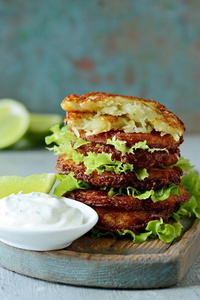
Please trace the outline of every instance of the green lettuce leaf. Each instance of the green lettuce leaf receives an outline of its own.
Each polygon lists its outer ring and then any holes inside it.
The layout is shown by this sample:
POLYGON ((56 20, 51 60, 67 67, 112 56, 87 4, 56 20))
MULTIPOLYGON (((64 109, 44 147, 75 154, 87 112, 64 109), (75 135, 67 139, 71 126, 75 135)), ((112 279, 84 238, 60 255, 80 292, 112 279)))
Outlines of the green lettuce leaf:
POLYGON ((180 157, 176 164, 172 165, 172 167, 175 166, 181 168, 183 172, 184 171, 187 172, 194 168, 195 167, 190 164, 190 160, 189 159, 185 159, 182 157, 180 157))
POLYGON ((51 128, 51 131, 54 133, 51 135, 46 137, 45 140, 46 144, 49 145, 53 143, 58 144, 51 147, 52 148, 47 148, 48 150, 53 151, 54 151, 56 155, 67 154, 68 159, 72 159, 77 163, 78 163, 83 159, 84 155, 74 150, 84 144, 91 143, 79 138, 78 140, 74 133, 70 132, 66 124, 61 129, 59 125, 56 125, 51 128), (72 146, 71 142, 75 144, 72 146))
POLYGON ((198 200, 199 202, 200 200, 200 177, 199 177, 197 172, 193 171, 189 171, 183 178, 182 176, 181 183, 186 189, 191 196, 195 196, 198 200))
MULTIPOLYGON (((56 143, 58 145, 64 144, 67 142, 76 142, 77 138, 74 133, 73 133, 68 129, 67 125, 66 125, 61 128, 60 129, 60 125, 55 125, 50 129, 52 133, 52 135, 46 137, 45 140, 46 144, 48 145, 52 143, 56 143)), ((61 152, 60 154, 62 154, 61 152)))
MULTIPOLYGON (((84 155, 76 151, 72 145, 71 146, 71 142, 75 142, 76 146, 77 138, 74 133, 70 132, 67 126, 68 125, 63 126, 60 130, 60 125, 56 125, 51 128, 51 131, 54 133, 51 135, 46 137, 45 140, 46 144, 49 145, 52 143, 56 143, 57 145, 52 146, 51 148, 47 148, 48 150, 53 151, 56 155, 67 154, 67 158, 72 160, 77 164, 78 164, 83 161, 84 155)), ((85 143, 85 141, 81 139, 80 138, 79 143, 85 143)))
POLYGON ((183 216, 187 215, 190 216, 192 212, 193 213, 194 213, 197 218, 200 218, 200 178, 196 172, 191 170, 181 179, 181 185, 183 185, 190 195, 191 197, 191 199, 187 202, 183 204, 181 204, 179 210, 177 211, 175 216, 183 216))
POLYGON ((141 233, 137 235, 132 231, 130 230, 124 230, 123 232, 118 230, 117 229, 117 234, 121 236, 127 235, 127 234, 131 235, 132 239, 133 237, 133 242, 136 243, 140 243, 146 241, 148 237, 152 234, 151 232, 147 232, 141 233))
POLYGON ((77 148, 85 144, 90 143, 80 138, 78 140, 75 135, 68 129, 67 125, 62 127, 61 130, 59 125, 55 126, 50 129, 54 133, 45 139, 47 145, 52 143, 56 143, 58 145, 53 145, 53 147, 47 149, 51 150, 49 151, 54 151, 56 155, 66 154, 67 159, 72 159, 76 164, 83 163, 86 168, 86 174, 90 174, 94 171, 97 171, 99 175, 104 171, 112 171, 117 174, 126 173, 134 171, 136 175, 139 180, 144 180, 148 175, 146 168, 134 168, 132 164, 126 163, 122 163, 121 161, 113 160, 111 158, 111 153, 98 153, 88 152, 86 157, 81 153, 76 151, 77 148), (72 146, 71 142, 74 142, 74 145, 72 146))
POLYGON ((163 242, 165 243, 169 243, 173 241, 173 240, 181 235, 181 232, 183 227, 179 222, 172 224, 164 223, 162 218, 159 219, 161 220, 158 220, 150 221, 147 225, 144 232, 137 234, 130 230, 126 230, 122 231, 118 230, 115 232, 103 232, 99 229, 93 228, 91 232, 91 236, 94 238, 98 238, 104 236, 111 236, 117 238, 118 236, 122 236, 129 235, 133 238, 133 242, 136 243, 141 243, 147 240, 148 237, 154 238, 157 237, 163 242))
POLYGON ((147 177, 149 176, 149 175, 146 168, 135 168, 134 171, 135 174, 138 179, 138 180, 142 181, 143 180, 147 177))
POLYGON ((57 175, 57 179, 61 182, 55 187, 53 194, 53 195, 60 196, 61 196, 67 192, 69 192, 78 189, 88 189, 91 185, 81 180, 77 180, 73 175, 75 174, 71 173, 67 175, 57 175))
POLYGON ((176 184, 172 184, 167 187, 165 187, 155 190, 150 190, 140 191, 133 187, 123 187, 118 189, 114 188, 110 188, 110 190, 108 193, 109 196, 124 195, 130 195, 135 198, 142 200, 148 199, 150 196, 152 200, 155 203, 159 201, 163 201, 167 199, 170 195, 171 194, 176 195, 180 195, 180 187, 175 185, 176 184))
POLYGON ((88 155, 84 157, 83 161, 85 166, 86 166, 87 170, 86 169, 86 174, 89 174, 96 170, 99 173, 97 174, 101 174, 104 171, 112 171, 116 173, 117 174, 126 173, 132 171, 133 171, 133 167, 131 164, 125 163, 124 164, 119 161, 113 160, 111 158, 112 154, 110 153, 99 153, 87 152, 88 155))
POLYGON ((80 138, 78 139, 77 140, 73 146, 74 149, 76 149, 82 146, 82 145, 89 144, 91 143, 89 142, 84 140, 80 138))
POLYGON ((170 195, 171 194, 176 195, 180 195, 180 187, 175 185, 176 184, 171 184, 167 187, 164 187, 160 189, 154 190, 154 192, 151 197, 151 198, 154 203, 158 201, 162 201, 167 199, 170 195))
POLYGON ((91 231, 91 237, 94 238, 98 238, 107 236, 111 236, 112 238, 116 238, 127 235, 131 235, 132 238, 134 243, 141 243, 147 240, 147 238, 153 233, 149 232, 146 232, 138 234, 135 234, 133 231, 129 230, 124 230, 123 232, 119 230, 118 230, 114 232, 107 231, 105 232, 101 231, 101 230, 94 227, 91 231))
POLYGON ((125 153, 133 153, 133 149, 130 148, 126 146, 126 142, 124 141, 117 140, 115 136, 111 139, 113 140, 109 139, 107 140, 107 144, 113 145, 117 150, 122 152, 122 155, 125 155, 125 153))
MULTIPOLYGON (((116 188, 111 187, 108 193, 108 196, 125 195, 131 195, 136 198, 143 200, 147 199, 151 197, 153 202, 162 201, 168 198, 170 194, 179 195, 180 193, 180 187, 173 184, 172 183, 169 187, 165 187, 157 190, 147 190, 142 192, 132 187, 123 187, 118 189, 116 188)), ((73 172, 69 173, 71 174, 65 175, 57 175, 57 178, 60 182, 56 187, 53 194, 60 196, 67 192, 72 191, 76 189, 86 189, 91 187, 93 186, 81 180, 76 179, 73 172)), ((106 188, 101 188, 101 190, 106 190, 106 188)))
POLYGON ((156 148, 149 148, 148 144, 147 146, 147 141, 135 143, 136 144, 130 147, 127 146, 125 141, 123 141, 117 140, 115 136, 111 139, 113 140, 109 139, 107 140, 107 144, 113 145, 118 151, 122 152, 122 155, 125 155, 126 153, 130 153, 134 154, 134 150, 140 149, 149 151, 149 152, 153 153, 155 151, 164 151, 168 152, 168 151, 165 147, 164 149, 156 148))
POLYGON ((145 180, 143 179, 149 176, 146 169, 144 168, 134 168, 132 164, 127 163, 123 163, 119 161, 110 159, 112 155, 111 153, 107 153, 101 152, 103 153, 98 153, 88 152, 88 155, 83 158, 83 162, 86 167, 86 174, 89 174, 93 172, 93 171, 97 171, 99 175, 103 173, 101 172, 108 171, 114 172, 117 174, 127 173, 130 172, 134 172, 139 180, 145 180))
POLYGON ((161 220, 154 220, 149 222, 145 229, 146 230, 151 232, 154 237, 158 236, 160 240, 166 243, 169 243, 173 241, 174 239, 175 238, 180 236, 183 227, 179 222, 172 224, 168 224, 164 223, 162 218, 159 219, 161 220))

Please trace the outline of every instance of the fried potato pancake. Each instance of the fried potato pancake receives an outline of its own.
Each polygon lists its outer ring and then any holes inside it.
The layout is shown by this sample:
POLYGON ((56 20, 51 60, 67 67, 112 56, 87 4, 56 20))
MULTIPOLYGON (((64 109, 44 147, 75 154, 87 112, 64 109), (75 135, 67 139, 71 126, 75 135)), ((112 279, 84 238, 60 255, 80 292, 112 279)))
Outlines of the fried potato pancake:
POLYGON ((94 226, 104 231, 116 232, 114 231, 118 230, 123 231, 128 229, 136 233, 137 233, 137 231, 146 227, 148 223, 152 220, 158 220, 161 218, 165 221, 170 218, 171 214, 167 211, 165 210, 159 213, 154 212, 142 211, 128 211, 121 209, 120 210, 116 208, 111 209, 109 208, 101 208, 93 207, 97 213, 99 218, 97 224, 94 226))
POLYGON ((145 227, 149 221, 162 218, 164 221, 170 218, 173 212, 176 212, 180 204, 189 201, 190 196, 184 187, 180 186, 181 192, 179 196, 171 194, 168 199, 154 203, 152 201, 150 198, 146 200, 140 200, 131 196, 119 195, 109 197, 107 191, 102 191, 94 189, 82 190, 76 190, 67 193, 63 195, 84 203, 88 205, 93 207, 97 213, 99 217, 98 224, 97 222, 96 227, 102 230, 109 231, 116 231, 117 229, 123 231, 127 229, 137 232, 137 230, 145 227))
POLYGON ((171 214, 177 210, 180 204, 189 201, 190 196, 183 186, 179 186, 181 191, 179 195, 175 195, 171 194, 168 199, 154 203, 150 198, 143 200, 138 199, 132 196, 124 195, 119 195, 119 194, 112 196, 108 196, 108 191, 104 190, 99 190, 95 188, 92 188, 85 190, 78 189, 67 193, 63 195, 65 196, 77 200, 86 204, 90 206, 97 207, 116 207, 120 209, 130 210, 135 211, 144 211, 161 212, 164 210, 169 211, 171 214))
POLYGON ((76 150, 86 156, 89 152, 100 153, 110 153, 112 159, 133 165, 135 170, 131 172, 119 174, 109 171, 103 171, 100 175, 96 170, 90 174, 86 174, 86 168, 83 163, 76 165, 74 161, 67 158, 67 154, 60 155, 57 160, 55 170, 60 174, 68 174, 73 172, 76 179, 80 179, 92 185, 91 187, 85 190, 74 190, 63 195, 87 204, 94 208, 97 212, 99 216, 99 220, 96 226, 101 229, 111 231, 130 229, 136 232, 146 226, 149 221, 161 218, 165 220, 169 219, 173 212, 176 212, 181 203, 189 201, 190 197, 184 187, 180 186, 181 192, 179 196, 171 194, 168 199, 154 203, 151 198, 144 200, 140 200, 134 197, 120 194, 109 196, 109 191, 110 187, 118 188, 131 186, 141 190, 158 189, 169 185, 173 183, 179 185, 183 171, 178 167, 172 167, 177 161, 180 154, 179 146, 183 141, 183 136, 185 129, 183 122, 163 105, 153 100, 139 98, 137 97, 117 95, 98 92, 93 92, 79 96, 75 94, 67 96, 62 102, 61 106, 67 112, 65 120, 68 124, 68 128, 75 134, 77 138, 82 138, 91 143, 79 146, 76 150), (125 141, 127 147, 133 147, 136 143, 145 141, 149 148, 158 148, 153 152, 146 150, 138 149, 134 150, 134 154, 130 153, 125 153, 124 155, 111 144, 107 144, 108 139, 113 139, 121 141, 125 141), (137 168, 146 168, 149 176, 140 181, 137 177, 137 168), (167 168, 161 168, 164 166, 170 166, 167 168), (102 191, 100 187, 104 188, 102 191))
POLYGON ((112 154, 111 158, 113 159, 111 160, 117 160, 122 162, 123 163, 129 163, 136 167, 150 168, 153 167, 167 166, 175 164, 180 156, 180 152, 179 148, 171 149, 168 151, 155 151, 152 153, 145 150, 140 149, 134 150, 134 154, 130 153, 125 153, 125 155, 122 155, 121 151, 117 150, 114 146, 110 145, 101 145, 101 147, 98 146, 98 147, 94 144, 85 144, 75 150, 83 154, 84 154, 86 157, 88 152, 101 153, 105 153, 112 154))
POLYGON ((97 135, 90 135, 92 136, 83 137, 84 140, 89 141, 96 144, 102 144, 106 145, 108 138, 112 140, 115 136, 116 140, 125 141, 127 146, 129 147, 133 146, 137 143, 146 141, 147 145, 151 148, 158 148, 162 149, 165 148, 169 150, 170 149, 174 149, 180 146, 180 144, 184 141, 182 137, 181 137, 179 141, 175 141, 171 135, 167 134, 163 136, 159 133, 155 131, 153 131, 150 133, 125 133, 120 131, 114 132, 116 131, 110 131, 105 133, 101 133, 97 135))
POLYGON ((79 138, 80 134, 87 136, 109 131, 112 130, 122 130, 127 133, 138 132, 148 133, 155 130, 163 134, 171 134, 177 142, 183 134, 185 130, 183 122, 163 105, 153 100, 139 98, 137 97, 117 95, 97 92, 93 92, 80 96, 74 94, 67 96, 62 102, 61 107, 68 112, 66 120, 68 121, 69 127, 79 138), (116 116, 118 121, 115 120, 116 116))
MULTIPOLYGON (((67 121, 68 127, 70 130, 74 132, 77 137, 91 135, 109 131, 112 130, 125 130, 126 126, 130 127, 130 131, 129 129, 128 132, 132 132, 133 130, 131 126, 131 121, 128 117, 124 116, 117 117, 115 116, 105 115, 101 115, 89 113, 71 112, 67 112, 66 116, 65 121, 67 121)), ((151 127, 149 127, 148 132, 151 132, 151 127)), ((146 133, 146 131, 148 129, 144 129, 146 133)))
POLYGON ((143 180, 139 180, 134 172, 130 172, 126 174, 117 174, 113 172, 109 171, 105 171, 100 175, 96 170, 90 174, 85 174, 87 168, 82 164, 76 165, 72 159, 66 159, 66 155, 62 155, 58 157, 55 169, 59 174, 68 174, 74 171, 74 176, 76 179, 80 179, 86 182, 96 186, 105 187, 116 187, 116 188, 124 186, 131 186, 140 189, 157 189, 168 185, 172 183, 176 184, 180 184, 180 178, 183 173, 179 167, 167 168, 163 169, 159 168, 155 168, 147 169, 149 176, 143 180))

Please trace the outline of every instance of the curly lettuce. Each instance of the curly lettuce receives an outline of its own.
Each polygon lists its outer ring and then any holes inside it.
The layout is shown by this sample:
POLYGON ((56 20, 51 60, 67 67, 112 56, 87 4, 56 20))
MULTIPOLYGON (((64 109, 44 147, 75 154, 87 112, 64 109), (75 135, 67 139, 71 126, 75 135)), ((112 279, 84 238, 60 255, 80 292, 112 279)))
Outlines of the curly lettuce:
POLYGON ((139 180, 144 180, 148 175, 146 168, 134 168, 132 164, 126 163, 122 163, 121 161, 113 160, 111 158, 111 153, 103 153, 105 152, 100 153, 88 152, 86 156, 75 150, 81 146, 90 143, 80 138, 77 139, 75 135, 71 132, 69 130, 67 126, 63 126, 60 130, 59 124, 51 128, 51 130, 54 133, 45 139, 47 145, 54 143, 58 144, 46 149, 54 151, 56 155, 66 154, 67 159, 72 159, 76 164, 83 163, 86 168, 86 174, 90 174, 94 171, 97 171, 99 175, 104 171, 111 171, 117 174, 127 173, 130 172, 134 172, 139 180), (74 142, 73 146, 71 142, 74 142))
POLYGON ((181 223, 179 222, 173 223, 175 224, 170 224, 164 223, 162 218, 159 219, 161 220, 154 220, 149 222, 146 227, 145 230, 151 232, 151 236, 156 237, 157 237, 162 241, 166 243, 169 243, 173 241, 173 240, 181 235, 181 232, 183 227, 181 223))
POLYGON ((123 163, 119 161, 111 159, 111 153, 99 153, 97 154, 92 152, 88 152, 87 154, 88 155, 83 158, 83 162, 86 168, 86 172, 84 173, 89 174, 93 172, 93 171, 97 171, 99 175, 103 173, 101 172, 108 171, 114 172, 117 174, 127 173, 130 172, 134 172, 139 180, 144 180, 148 175, 146 168, 134 168, 132 164, 127 163, 123 163))
POLYGON ((180 195, 180 187, 175 185, 176 184, 171 184, 167 187, 165 187, 155 190, 147 190, 141 191, 133 187, 122 187, 118 189, 112 187, 108 193, 109 196, 122 195, 126 195, 131 196, 140 200, 144 200, 149 198, 150 196, 151 198, 151 200, 155 203, 159 201, 163 201, 167 199, 170 195, 171 194, 176 195, 180 195))
POLYGON ((97 171, 99 175, 100 174, 104 171, 112 171, 116 173, 117 174, 125 173, 133 171, 134 169, 133 165, 132 165, 128 163, 121 163, 120 161, 114 160, 111 159, 111 153, 98 153, 88 152, 86 156, 83 159, 84 165, 86 166, 87 170, 86 169, 86 174, 89 174, 93 172, 93 171, 97 171))
MULTIPOLYGON (((75 142, 75 146, 76 145, 77 139, 75 135, 71 132, 69 130, 67 126, 63 126, 61 129, 59 125, 56 125, 50 129, 54 133, 51 135, 46 137, 45 140, 46 144, 49 145, 53 143, 57 144, 50 147, 52 148, 48 147, 47 149, 54 152, 57 155, 67 154, 68 158, 73 160, 76 164, 78 164, 83 161, 84 155, 81 153, 77 152, 73 146, 72 146, 71 142, 75 142)), ((79 142, 79 148, 81 143, 85 145, 85 140, 80 139, 79 142)))
POLYGON ((188 159, 183 158, 185 157, 180 157, 178 161, 174 164, 169 167, 174 167, 174 166, 178 167, 182 169, 182 171, 187 172, 193 169, 194 167, 194 166, 190 164, 190 160, 188 159))
POLYGON ((181 235, 181 232, 183 227, 180 222, 177 222, 173 224, 164 223, 162 218, 159 219, 161 220, 154 220, 149 222, 146 227, 144 232, 137 234, 130 230, 126 230, 122 231, 118 230, 115 232, 105 232, 105 233, 98 229, 94 228, 93 228, 91 232, 91 236, 94 238, 98 238, 104 236, 111 236, 116 238, 120 236, 130 235, 132 238, 134 243, 141 243, 147 240, 148 237, 154 238, 158 237, 161 241, 165 243, 169 243, 173 241, 173 240, 181 235))
MULTIPOLYGON (((88 152, 86 157, 85 155, 75 150, 83 145, 91 143, 75 136, 75 134, 70 131, 66 125, 61 128, 59 125, 56 125, 50 129, 54 133, 45 139, 47 146, 53 143, 57 144, 49 148, 50 151, 54 151, 56 155, 66 154, 67 158, 73 160, 76 164, 83 163, 86 168, 86 174, 90 174, 94 171, 97 171, 99 175, 104 171, 112 171, 118 174, 126 173, 130 172, 134 172, 139 180, 143 180, 149 176, 146 168, 134 168, 133 165, 119 161, 111 159, 111 153, 100 153, 88 152)), ((167 149, 151 148, 146 144, 146 141, 137 143, 130 148, 126 146, 126 141, 119 141, 114 136, 112 140, 108 139, 108 144, 114 145, 116 149, 122 152, 122 156, 126 153, 133 153, 134 155, 134 150, 139 149, 147 150, 151 152, 163 150, 163 151, 167 151, 167 149)), ((194 167, 190 165, 189 160, 188 160, 181 157, 178 162, 170 167, 176 166, 180 167, 184 171, 189 171, 194 167)))
POLYGON ((190 195, 191 197, 189 201, 183 204, 181 204, 179 209, 174 215, 176 219, 180 219, 180 217, 185 216, 189 216, 190 218, 191 214, 193 214, 198 218, 200 218, 200 178, 196 172, 191 170, 181 179, 181 185, 183 185, 190 195))
POLYGON ((115 136, 111 139, 113 140, 109 139, 107 140, 107 144, 113 145, 114 147, 122 153, 122 155, 125 155, 126 153, 130 153, 134 154, 134 150, 140 149, 143 150, 147 150, 147 151, 152 153, 156 151, 164 151, 168 152, 169 151, 165 148, 151 148, 147 145, 147 141, 146 140, 142 142, 135 143, 133 146, 129 147, 126 145, 126 141, 117 140, 115 136))
MULTIPOLYGON (((118 195, 130 195, 140 200, 145 200, 151 197, 151 198, 154 203, 159 201, 163 201, 167 199, 170 195, 170 194, 179 195, 180 195, 180 187, 175 185, 176 184, 172 184, 168 187, 164 187, 160 189, 156 190, 152 190, 140 191, 135 188, 131 187, 114 188, 110 188, 108 195, 110 197, 118 195)), ((54 195, 60 196, 65 193, 77 189, 86 189, 92 187, 92 185, 81 180, 76 179, 73 172, 69 173, 71 174, 65 175, 57 175, 57 178, 60 182, 56 187, 54 191, 54 195)), ((107 188, 101 188, 101 190, 105 190, 107 188)))
POLYGON ((67 191, 68 192, 78 189, 88 189, 91 185, 81 180, 77 180, 73 175, 75 174, 72 172, 70 174, 66 175, 57 175, 57 179, 60 181, 58 185, 56 186, 54 190, 53 195, 60 196, 64 195, 67 191))
POLYGON ((103 232, 100 230, 94 227, 91 231, 91 237, 94 238, 99 238, 105 236, 110 236, 114 238, 121 237, 119 236, 131 235, 132 238, 134 243, 140 243, 146 241, 147 239, 151 234, 151 232, 146 232, 139 234, 135 234, 133 231, 129 230, 124 230, 123 232, 119 230, 115 231, 117 232, 113 232, 107 231, 108 232, 103 232))

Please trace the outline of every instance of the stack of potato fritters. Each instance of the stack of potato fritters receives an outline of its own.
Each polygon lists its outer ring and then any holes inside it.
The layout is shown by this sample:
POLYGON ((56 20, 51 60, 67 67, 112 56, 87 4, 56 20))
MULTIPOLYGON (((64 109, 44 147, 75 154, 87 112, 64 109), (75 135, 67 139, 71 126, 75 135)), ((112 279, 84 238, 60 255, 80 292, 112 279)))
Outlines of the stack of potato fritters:
MULTIPOLYGON (((108 231, 129 229, 135 232, 146 226, 149 221, 159 219, 167 220, 179 208, 180 204, 189 201, 190 197, 184 187, 180 186, 180 180, 183 172, 176 164, 180 156, 179 146, 183 142, 184 124, 172 113, 168 111, 166 107, 152 100, 146 100, 129 96, 124 96, 94 92, 80 96, 74 94, 65 98, 62 103, 62 108, 67 111, 66 119, 69 130, 73 132, 77 138, 89 142, 80 144, 75 150, 86 157, 94 153, 97 158, 104 154, 111 158, 111 162, 102 160, 101 172, 98 168, 89 172, 84 161, 77 163, 66 153, 58 157, 56 171, 60 174, 69 174, 73 172, 74 177, 90 184, 88 189, 77 189, 63 195, 77 200, 94 207, 99 216, 99 220, 95 227, 108 231), (156 202, 152 197, 152 190, 161 195, 165 189, 175 185, 179 187, 179 193, 170 193, 167 198, 156 202), (139 196, 148 191, 149 195, 146 199, 139 196)), ((75 142, 71 142, 72 148, 75 142)))

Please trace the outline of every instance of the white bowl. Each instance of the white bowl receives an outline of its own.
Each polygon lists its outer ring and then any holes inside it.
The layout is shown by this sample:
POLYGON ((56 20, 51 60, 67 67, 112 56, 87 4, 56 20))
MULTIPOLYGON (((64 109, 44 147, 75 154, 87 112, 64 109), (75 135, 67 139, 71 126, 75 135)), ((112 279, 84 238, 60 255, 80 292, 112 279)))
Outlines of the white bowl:
POLYGON ((64 198, 66 203, 70 206, 79 209, 84 215, 84 224, 72 228, 62 229, 32 229, 16 227, 12 228, 7 226, 0 226, 0 241, 12 246, 17 247, 22 249, 40 251, 46 251, 62 249, 69 246, 72 242, 87 232, 96 224, 98 220, 98 216, 94 209, 82 203, 68 198, 64 198))

